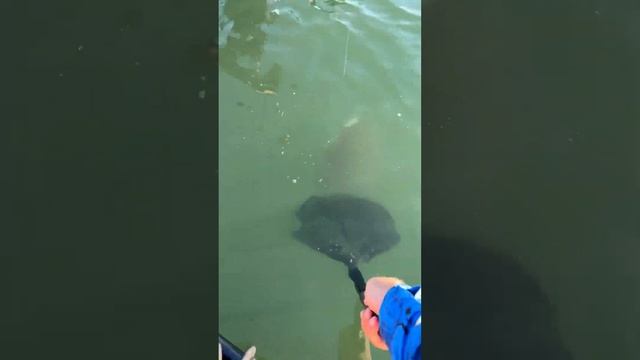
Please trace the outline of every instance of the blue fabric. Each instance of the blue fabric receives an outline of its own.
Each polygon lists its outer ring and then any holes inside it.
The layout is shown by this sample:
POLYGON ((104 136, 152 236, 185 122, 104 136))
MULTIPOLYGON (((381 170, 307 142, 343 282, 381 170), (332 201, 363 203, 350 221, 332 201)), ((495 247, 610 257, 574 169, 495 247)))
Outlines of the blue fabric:
POLYGON ((388 347, 392 360, 421 360, 421 297, 420 286, 411 287, 399 285, 390 289, 385 296, 381 305, 379 316, 380 330, 380 334, 388 347))

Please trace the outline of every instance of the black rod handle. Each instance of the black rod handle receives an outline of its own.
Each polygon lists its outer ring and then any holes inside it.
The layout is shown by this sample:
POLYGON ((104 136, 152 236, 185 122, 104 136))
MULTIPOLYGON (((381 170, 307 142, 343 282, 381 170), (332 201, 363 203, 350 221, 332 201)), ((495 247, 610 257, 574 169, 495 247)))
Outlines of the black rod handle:
POLYGON ((362 274, 358 267, 350 267, 348 271, 349 278, 352 280, 356 291, 364 307, 364 294, 366 286, 366 283, 362 274))

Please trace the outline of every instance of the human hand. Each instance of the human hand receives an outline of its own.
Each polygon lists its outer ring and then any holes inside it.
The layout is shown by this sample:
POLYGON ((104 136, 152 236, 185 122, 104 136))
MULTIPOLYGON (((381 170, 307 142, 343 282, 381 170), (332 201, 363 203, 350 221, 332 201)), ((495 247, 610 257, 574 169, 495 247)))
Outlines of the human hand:
POLYGON ((368 279, 364 295, 364 302, 367 308, 360 313, 361 323, 361 327, 364 333, 374 346, 382 350, 388 350, 388 347, 380 335, 379 330, 379 319, 377 315, 379 313, 382 302, 387 292, 393 287, 399 284, 403 284, 403 281, 397 278, 387 277, 374 277, 368 279))
POLYGON ((387 351, 388 347, 382 338, 379 333, 379 321, 378 317, 374 314, 370 308, 366 308, 365 310, 361 311, 360 315, 362 331, 369 340, 372 345, 379 349, 387 351))
POLYGON ((383 300, 387 292, 393 287, 399 284, 405 284, 402 280, 392 277, 372 277, 367 282, 364 294, 364 304, 376 314, 379 314, 380 308, 383 300))

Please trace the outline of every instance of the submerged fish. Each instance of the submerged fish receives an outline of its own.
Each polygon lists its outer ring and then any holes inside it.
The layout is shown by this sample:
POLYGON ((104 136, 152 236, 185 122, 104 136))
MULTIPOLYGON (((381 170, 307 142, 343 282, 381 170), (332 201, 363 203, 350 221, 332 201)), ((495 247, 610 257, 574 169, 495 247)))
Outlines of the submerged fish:
POLYGON ((293 235, 300 241, 315 250, 325 254, 335 260, 342 262, 350 268, 355 267, 362 261, 366 262, 382 252, 386 251, 399 242, 400 236, 396 230, 394 220, 386 209, 381 205, 366 199, 343 194, 322 197, 318 196, 312 196, 303 203, 295 214, 302 224, 300 228, 293 235))
POLYGON ((380 179, 384 172, 383 164, 384 136, 379 125, 368 119, 352 118, 345 123, 337 136, 329 141, 326 150, 326 166, 320 169, 325 177, 332 192, 364 194, 372 192, 375 183, 380 179))

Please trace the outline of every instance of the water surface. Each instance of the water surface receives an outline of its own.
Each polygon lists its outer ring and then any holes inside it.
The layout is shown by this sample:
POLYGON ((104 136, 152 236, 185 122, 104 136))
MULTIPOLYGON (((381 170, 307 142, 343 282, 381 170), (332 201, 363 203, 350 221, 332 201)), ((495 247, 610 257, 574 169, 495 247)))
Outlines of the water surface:
MULTIPOLYGON (((298 243, 290 234, 298 226, 294 210, 311 195, 344 192, 369 198, 384 205, 395 219, 402 239, 398 246, 361 267, 365 275, 393 274, 413 283, 420 282, 420 6, 416 1, 378 2, 354 1, 334 6, 318 1, 319 10, 302 1, 253 2, 251 6, 236 4, 231 0, 223 5, 225 17, 221 19, 219 143, 220 155, 220 331, 241 345, 257 344, 259 355, 273 359, 317 359, 338 358, 340 331, 353 323, 358 300, 344 266, 298 243)), ((359 339, 355 338, 347 347, 357 346, 359 339)))

